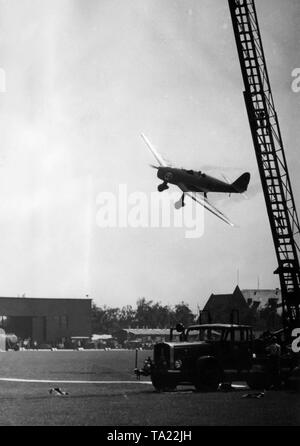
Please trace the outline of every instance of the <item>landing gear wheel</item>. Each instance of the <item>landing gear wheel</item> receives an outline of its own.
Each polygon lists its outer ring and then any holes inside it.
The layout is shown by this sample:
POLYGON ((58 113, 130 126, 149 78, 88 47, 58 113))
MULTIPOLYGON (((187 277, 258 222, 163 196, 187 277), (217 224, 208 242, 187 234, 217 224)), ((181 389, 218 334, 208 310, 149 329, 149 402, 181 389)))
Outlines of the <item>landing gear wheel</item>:
POLYGON ((178 210, 184 207, 185 206, 184 197, 184 193, 181 198, 178 202, 175 203, 175 208, 178 210))
POLYGON ((182 204, 182 200, 179 200, 179 201, 175 203, 175 208, 178 210, 185 206, 185 203, 182 204))
POLYGON ((163 183, 159 185, 158 186, 157 188, 159 192, 163 192, 165 190, 169 189, 169 185, 168 187, 167 183, 163 182, 165 183, 163 183))

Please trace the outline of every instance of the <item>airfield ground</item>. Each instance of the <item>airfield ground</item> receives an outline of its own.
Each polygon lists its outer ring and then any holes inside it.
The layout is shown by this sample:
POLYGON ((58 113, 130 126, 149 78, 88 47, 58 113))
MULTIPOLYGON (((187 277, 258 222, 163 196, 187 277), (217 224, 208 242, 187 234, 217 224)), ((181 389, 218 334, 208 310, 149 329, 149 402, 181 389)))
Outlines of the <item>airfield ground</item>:
MULTIPOLYGON (((268 391, 263 398, 241 398, 249 390, 241 389, 226 393, 220 392, 202 394, 194 392, 192 388, 179 388, 176 392, 156 393, 146 377, 137 383, 133 374, 135 351, 36 351, 0 352, 0 425, 11 425, 15 426, 28 425, 33 426, 42 425, 61 426, 65 425, 128 426, 179 426, 222 425, 229 426, 300 425, 300 394, 286 391, 268 391), (49 394, 49 388, 58 387, 70 394, 67 396, 57 396, 49 394)), ((144 351, 139 353, 141 365, 143 358, 152 353, 144 351)))

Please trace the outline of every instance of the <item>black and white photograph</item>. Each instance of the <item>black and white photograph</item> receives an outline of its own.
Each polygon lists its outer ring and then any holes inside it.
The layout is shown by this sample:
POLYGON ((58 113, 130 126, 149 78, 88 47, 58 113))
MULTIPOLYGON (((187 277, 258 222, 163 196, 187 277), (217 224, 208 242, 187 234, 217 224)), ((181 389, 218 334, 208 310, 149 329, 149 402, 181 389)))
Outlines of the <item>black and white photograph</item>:
POLYGON ((141 445, 153 442, 192 443, 204 427, 299 427, 300 423, 300 161, 300 0, 0 0, 0 389, 0 426, 96 426, 105 445, 115 441, 141 445))

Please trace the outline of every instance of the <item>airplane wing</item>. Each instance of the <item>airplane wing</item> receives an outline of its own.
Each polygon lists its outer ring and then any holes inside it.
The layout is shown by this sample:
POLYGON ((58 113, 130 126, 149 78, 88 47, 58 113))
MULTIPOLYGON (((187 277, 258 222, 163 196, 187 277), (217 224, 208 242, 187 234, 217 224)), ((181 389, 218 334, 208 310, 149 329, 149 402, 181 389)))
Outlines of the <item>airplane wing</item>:
POLYGON ((168 163, 162 157, 153 146, 148 139, 144 134, 141 134, 141 136, 144 141, 155 158, 161 167, 169 167, 168 163))
POLYGON ((199 193, 195 193, 188 191, 185 185, 183 184, 179 184, 178 186, 180 187, 183 192, 193 200, 204 207, 206 209, 222 220, 229 225, 233 227, 237 226, 225 215, 220 211, 213 205, 204 197, 199 193))

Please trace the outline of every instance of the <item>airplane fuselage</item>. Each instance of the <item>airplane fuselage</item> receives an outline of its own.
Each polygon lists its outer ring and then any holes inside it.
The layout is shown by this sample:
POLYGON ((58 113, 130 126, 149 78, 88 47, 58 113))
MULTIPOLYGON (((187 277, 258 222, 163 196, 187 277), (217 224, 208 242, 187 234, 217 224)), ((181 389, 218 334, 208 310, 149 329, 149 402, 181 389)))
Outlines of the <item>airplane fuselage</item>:
POLYGON ((167 184, 168 183, 179 186, 180 184, 184 184, 189 191, 194 192, 201 192, 206 193, 210 192, 233 193, 237 193, 237 191, 232 186, 232 185, 208 175, 202 172, 182 169, 167 167, 158 167, 157 177, 167 184))

